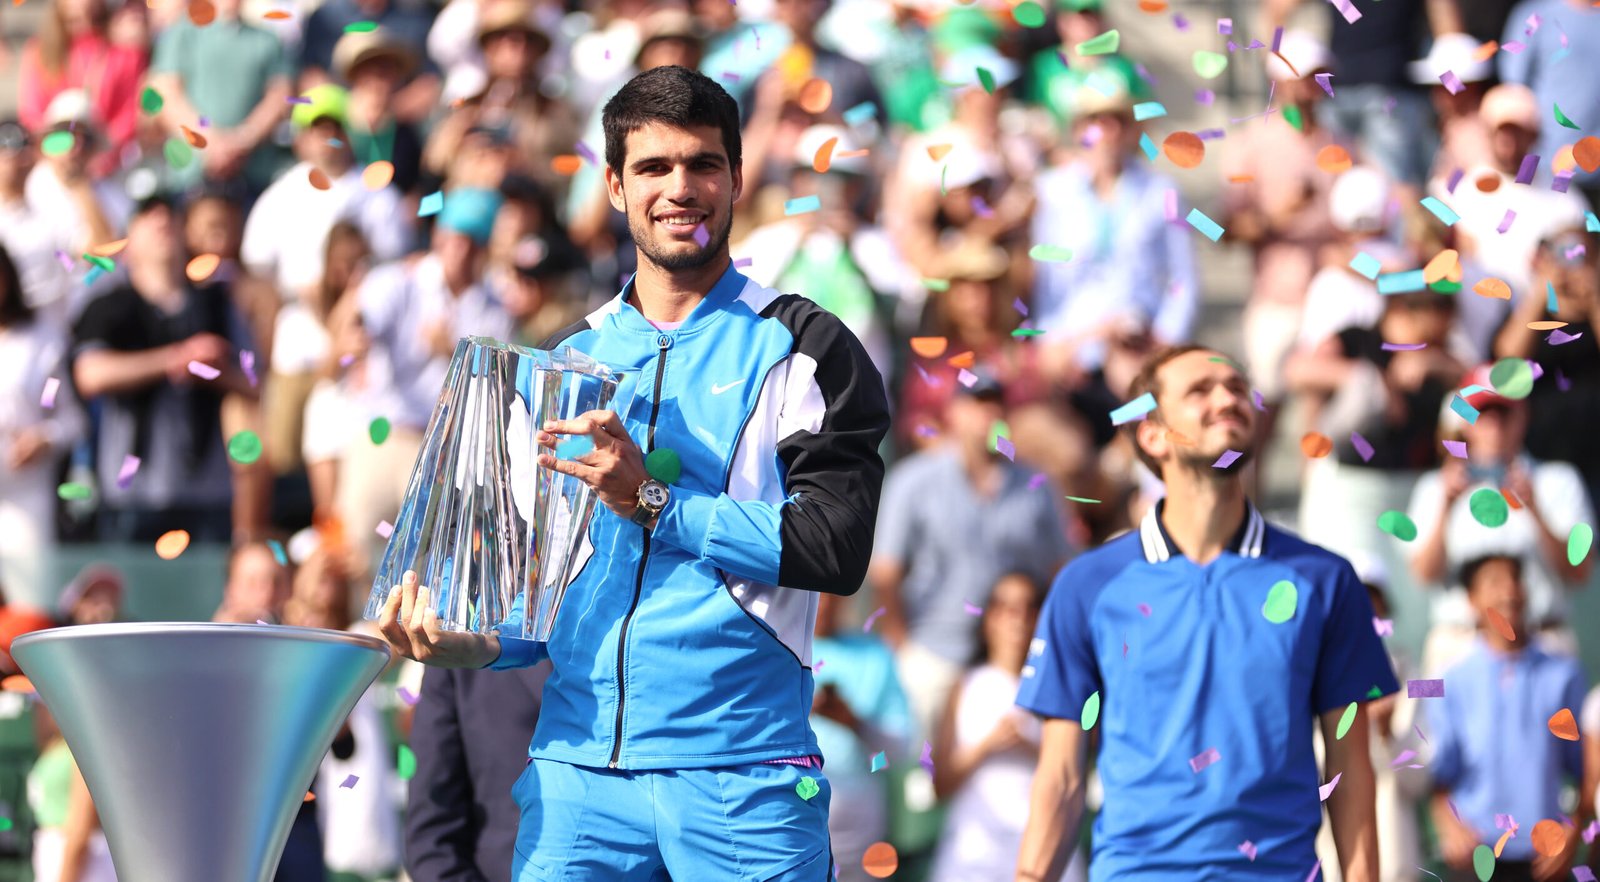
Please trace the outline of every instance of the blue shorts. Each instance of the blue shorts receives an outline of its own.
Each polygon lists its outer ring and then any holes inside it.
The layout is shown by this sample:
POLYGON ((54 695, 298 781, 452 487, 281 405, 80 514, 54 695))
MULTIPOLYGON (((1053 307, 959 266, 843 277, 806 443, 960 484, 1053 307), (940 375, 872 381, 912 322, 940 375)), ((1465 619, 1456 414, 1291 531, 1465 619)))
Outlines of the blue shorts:
POLYGON ((780 764, 750 764, 711 769, 632 771, 583 767, 555 761, 532 759, 513 787, 512 795, 521 812, 512 876, 514 882, 831 882, 834 874, 827 824, 831 787, 820 769, 780 764), (808 776, 820 789, 807 801, 796 788, 808 776))

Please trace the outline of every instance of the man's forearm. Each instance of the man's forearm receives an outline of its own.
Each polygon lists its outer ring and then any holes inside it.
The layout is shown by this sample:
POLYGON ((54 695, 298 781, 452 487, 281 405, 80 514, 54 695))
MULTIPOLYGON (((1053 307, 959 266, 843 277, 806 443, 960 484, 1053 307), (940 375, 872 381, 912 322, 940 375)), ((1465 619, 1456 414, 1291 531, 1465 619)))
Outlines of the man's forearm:
POLYGON ((1081 777, 1070 773, 1051 775, 1041 768, 1035 775, 1031 791, 1029 815, 1018 858, 1015 882, 1052 882, 1060 878, 1072 854, 1072 849, 1064 846, 1068 841, 1075 843, 1085 807, 1085 800, 1081 777))
POLYGON ((1366 738, 1366 716, 1362 714, 1344 741, 1329 739, 1326 777, 1339 776, 1339 783, 1327 800, 1334 839, 1345 882, 1378 882, 1378 859, 1375 811, 1375 781, 1366 738), (1354 730, 1357 726, 1363 728, 1359 736, 1354 730))

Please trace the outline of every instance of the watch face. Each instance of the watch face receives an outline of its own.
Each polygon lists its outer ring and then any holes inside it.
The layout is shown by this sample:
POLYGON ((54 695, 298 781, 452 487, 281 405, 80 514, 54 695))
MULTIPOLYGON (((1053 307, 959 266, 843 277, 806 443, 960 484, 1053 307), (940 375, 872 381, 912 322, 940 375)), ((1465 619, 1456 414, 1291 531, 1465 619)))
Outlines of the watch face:
POLYGON ((667 503, 669 494, 667 489, 664 485, 657 483, 646 484, 642 491, 642 498, 647 505, 657 508, 663 507, 667 503))

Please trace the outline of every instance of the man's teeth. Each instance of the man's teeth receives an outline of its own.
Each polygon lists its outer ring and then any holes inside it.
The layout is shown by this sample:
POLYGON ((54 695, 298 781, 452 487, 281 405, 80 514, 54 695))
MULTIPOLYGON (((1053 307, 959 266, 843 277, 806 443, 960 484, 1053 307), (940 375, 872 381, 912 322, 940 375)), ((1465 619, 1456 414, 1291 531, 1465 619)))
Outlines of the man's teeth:
POLYGON ((692 226, 699 223, 699 219, 671 218, 667 218, 662 221, 668 225, 681 226, 692 226))

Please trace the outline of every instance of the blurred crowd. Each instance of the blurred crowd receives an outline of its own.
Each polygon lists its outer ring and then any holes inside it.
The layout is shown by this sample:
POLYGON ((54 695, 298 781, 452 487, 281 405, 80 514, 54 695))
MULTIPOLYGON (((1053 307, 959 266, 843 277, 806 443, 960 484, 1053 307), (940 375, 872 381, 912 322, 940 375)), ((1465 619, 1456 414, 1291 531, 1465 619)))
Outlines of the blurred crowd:
MULTIPOLYGON (((1600 12, 1584 0, 1388 0, 1251 6, 1249 20, 1218 21, 1217 52, 1194 57, 1198 77, 1158 91, 1169 101, 1217 102, 1205 81, 1227 64, 1263 72, 1266 109, 1223 129, 1177 132, 1145 63, 1155 49, 1117 38, 1099 0, 35 0, 42 23, 17 54, 17 117, 0 121, 0 555, 11 596, 57 543, 149 544, 183 530, 192 541, 232 546, 217 620, 355 628, 456 340, 484 335, 531 345, 613 297, 636 266, 627 221, 605 194, 601 106, 634 72, 668 64, 699 68, 735 96, 745 120, 732 253, 743 274, 838 314, 865 344, 895 403, 874 564, 855 598, 825 597, 817 626, 815 725, 834 790, 834 846, 842 880, 867 879, 862 857, 875 842, 897 848, 900 878, 943 881, 1008 879, 1022 832, 1040 728, 1011 704, 1042 598, 1058 568, 1075 554, 1131 527, 1163 491, 1112 420, 1143 360, 1163 345, 1191 342, 1207 301, 1198 266, 1205 249, 1241 248, 1250 256, 1240 358, 1266 420, 1261 472, 1295 461, 1298 508, 1285 525, 1352 559, 1392 634, 1390 609, 1421 609, 1427 638, 1419 658, 1394 649, 1401 680, 1522 676, 1532 685, 1508 705, 1504 690, 1466 686, 1421 711, 1399 696, 1375 714, 1385 881, 1468 872, 1478 843, 1526 858, 1536 821, 1591 811, 1600 773, 1600 702, 1573 661, 1597 627, 1571 615, 1593 579, 1584 534, 1600 492, 1600 81, 1586 67, 1600 46, 1600 12), (1566 706, 1585 740, 1532 770, 1517 763, 1566 706), (1184 176, 1210 175, 1221 195, 1198 209, 1179 194, 1184 176)), ((326 759, 278 879, 377 882, 419 872, 402 817, 426 800, 406 779, 435 759, 407 747, 421 671, 395 670, 367 696, 326 759)), ((0 738, 21 774, 0 783, 0 879, 114 879, 89 796, 47 714, 0 693, 0 716, 38 729, 0 738)), ((3 635, 124 616, 122 576, 90 567, 45 609, 5 606, 3 635)))

